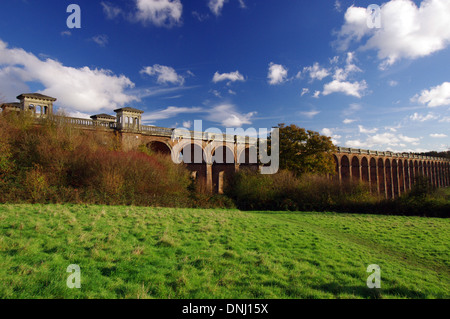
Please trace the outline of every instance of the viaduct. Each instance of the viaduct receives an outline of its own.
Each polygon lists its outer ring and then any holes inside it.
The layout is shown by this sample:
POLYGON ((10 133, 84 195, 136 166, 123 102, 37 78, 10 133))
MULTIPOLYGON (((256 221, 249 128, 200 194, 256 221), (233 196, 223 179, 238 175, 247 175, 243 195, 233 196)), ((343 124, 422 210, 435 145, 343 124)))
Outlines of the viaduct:
MULTIPOLYGON (((37 121, 43 119, 50 118, 63 124, 69 124, 82 129, 105 135, 115 134, 120 140, 122 147, 125 151, 135 149, 144 144, 155 152, 171 154, 174 148, 181 149, 181 153, 193 177, 204 181, 208 189, 219 193, 223 193, 224 176, 232 174, 243 167, 259 170, 257 162, 258 138, 222 134, 218 140, 217 134, 206 132, 189 132, 189 139, 185 135, 174 138, 174 129, 143 125, 141 122, 143 111, 134 108, 126 107, 115 110, 116 116, 105 114, 92 115, 90 119, 85 119, 53 115, 53 104, 57 99, 37 93, 21 94, 17 98, 20 102, 10 103, 5 103, 0 106, 3 112, 26 112, 36 117, 37 121), (194 161, 195 152, 202 154, 200 161, 194 161)), ((346 148, 339 147, 333 156, 336 164, 336 173, 332 178, 342 183, 353 180, 368 183, 372 192, 391 198, 397 197, 411 189, 415 177, 422 175, 428 177, 432 184, 437 187, 450 187, 450 159, 423 156, 406 153, 400 154, 396 153, 346 148)))

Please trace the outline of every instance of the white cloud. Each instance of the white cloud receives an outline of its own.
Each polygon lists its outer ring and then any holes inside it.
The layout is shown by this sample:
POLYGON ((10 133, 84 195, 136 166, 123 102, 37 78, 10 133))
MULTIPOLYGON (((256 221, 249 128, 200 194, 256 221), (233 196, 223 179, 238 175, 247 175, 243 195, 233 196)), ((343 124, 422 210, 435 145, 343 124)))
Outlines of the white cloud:
POLYGON ((364 92, 367 88, 367 83, 363 80, 359 82, 353 82, 333 80, 333 81, 324 85, 324 89, 322 93, 324 95, 328 95, 334 93, 339 93, 337 92, 343 93, 346 95, 352 96, 360 98, 364 95, 364 92))
POLYGON ((327 136, 331 136, 333 133, 331 129, 327 128, 323 128, 321 131, 322 134, 327 136))
POLYGON ((213 13, 217 16, 220 15, 222 9, 224 5, 228 0, 209 0, 208 5, 208 6, 213 13))
POLYGON ((450 82, 445 82, 440 85, 433 87, 428 90, 423 90, 420 94, 416 94, 411 100, 413 102, 418 102, 422 104, 426 104, 430 107, 435 107, 439 106, 450 105, 450 82))
POLYGON ((321 134, 326 136, 331 137, 331 139, 332 143, 336 145, 340 143, 340 139, 343 137, 340 135, 333 134, 333 130, 328 128, 324 128, 321 130, 321 134))
POLYGON ((104 34, 100 35, 98 35, 93 37, 92 40, 93 41, 99 45, 99 46, 104 47, 108 42, 108 36, 104 34))
POLYGON ((319 98, 321 92, 319 91, 315 91, 313 95, 313 98, 319 98))
POLYGON ((391 0, 381 6, 382 29, 367 28, 367 17, 366 8, 350 6, 345 13, 345 22, 338 34, 338 42, 344 51, 352 41, 360 42, 366 35, 368 39, 361 49, 374 49, 378 51, 378 58, 382 60, 381 68, 391 65, 402 58, 414 59, 426 56, 446 48, 450 42, 450 0, 423 0, 418 8, 412 0, 391 0))
POLYGON ((446 116, 439 120, 439 122, 443 123, 441 122, 450 123, 450 116, 446 116))
POLYGON ((414 121, 424 122, 430 120, 434 120, 439 118, 440 117, 432 113, 431 112, 426 115, 422 115, 416 112, 414 114, 410 116, 410 119, 414 121))
MULTIPOLYGON (((38 82, 46 88, 38 93, 40 93, 58 98, 58 104, 72 111, 93 112, 100 110, 112 110, 132 101, 137 101, 138 97, 127 93, 126 90, 134 87, 134 83, 130 79, 123 75, 118 76, 113 74, 111 70, 97 69, 92 69, 88 67, 76 68, 64 66, 62 63, 49 58, 44 61, 37 58, 34 54, 26 52, 22 49, 12 49, 8 48, 7 44, 0 40, 0 78, 2 74, 8 74, 8 84, 7 88, 16 92, 11 91, 3 93, 10 95, 24 92, 24 88, 27 82, 38 82), (14 86, 10 86, 11 82, 14 86)), ((5 88, 4 84, 0 82, 0 89, 5 88)))
POLYGON ((310 90, 307 88, 303 88, 301 93, 301 97, 302 96, 306 94, 309 93, 310 90))
POLYGON ((308 111, 300 112, 300 114, 308 118, 312 118, 320 113, 320 111, 314 110, 310 110, 312 111, 308 111))
POLYGON ((377 132, 378 130, 377 128, 369 129, 364 128, 362 125, 358 125, 359 131, 360 133, 367 134, 372 134, 377 132))
POLYGON ((67 31, 63 31, 59 34, 61 34, 61 36, 69 36, 69 38, 72 34, 71 31, 65 30, 67 31))
POLYGON ((320 81, 321 80, 330 75, 330 73, 328 69, 320 67, 319 63, 317 62, 316 62, 312 65, 314 66, 304 67, 303 69, 303 73, 309 73, 309 75, 312 81, 316 80, 316 79, 320 81))
POLYGON ((368 136, 366 140, 361 140, 357 139, 351 140, 347 140, 345 144, 347 147, 358 148, 371 149, 373 148, 385 150, 392 150, 392 147, 397 147, 406 148, 408 143, 414 146, 419 145, 420 138, 409 137, 401 134, 395 134, 388 132, 368 136))
POLYGON ((242 114, 236 111, 236 107, 231 104, 221 104, 214 107, 208 111, 208 115, 206 117, 208 120, 219 123, 226 127, 240 127, 245 124, 252 124, 251 120, 254 115, 256 115, 256 112, 251 112, 246 114, 242 114))
POLYGON ((347 141, 346 141, 345 145, 347 146, 345 147, 356 148, 364 148, 365 146, 365 144, 359 140, 349 140, 347 141))
POLYGON ((140 72, 142 74, 146 74, 152 76, 157 75, 157 82, 161 84, 169 83, 183 85, 184 83, 184 77, 180 75, 177 74, 177 73, 172 67, 155 64, 156 65, 144 67, 140 72))
POLYGON ((430 137, 435 138, 445 138, 449 136, 445 134, 441 134, 437 133, 435 134, 430 134, 430 137))
POLYGON ((182 123, 183 127, 184 127, 188 129, 190 129, 192 125, 192 121, 183 121, 183 125, 182 123))
POLYGON ((170 106, 165 109, 149 113, 145 113, 141 118, 145 121, 153 121, 171 118, 176 116, 180 114, 197 113, 199 113, 203 111, 203 109, 199 107, 192 107, 190 108, 186 107, 182 107, 170 106))
POLYGON ((398 85, 398 82, 394 80, 392 80, 388 82, 389 86, 394 87, 398 85))
POLYGON ((286 81, 287 77, 288 71, 284 66, 271 62, 269 65, 269 70, 268 74, 269 84, 273 85, 280 84, 286 81))
POLYGON ((343 122, 345 124, 350 124, 356 121, 355 119, 344 119, 343 122))
POLYGON ((151 23, 157 26, 162 26, 169 27, 180 24, 182 15, 183 7, 180 0, 136 0, 137 11, 135 15, 135 19, 142 22, 144 25, 150 23, 151 23))
POLYGON ((240 71, 234 71, 236 72, 226 73, 221 74, 217 72, 215 72, 215 73, 212 81, 215 83, 222 81, 228 81, 232 82, 239 81, 245 81, 245 79, 243 75, 238 72, 240 71))
POLYGON ((118 8, 120 7, 115 7, 115 6, 108 2, 101 2, 102 7, 105 14, 108 19, 113 19, 120 15, 122 12, 123 14, 122 9, 118 8))

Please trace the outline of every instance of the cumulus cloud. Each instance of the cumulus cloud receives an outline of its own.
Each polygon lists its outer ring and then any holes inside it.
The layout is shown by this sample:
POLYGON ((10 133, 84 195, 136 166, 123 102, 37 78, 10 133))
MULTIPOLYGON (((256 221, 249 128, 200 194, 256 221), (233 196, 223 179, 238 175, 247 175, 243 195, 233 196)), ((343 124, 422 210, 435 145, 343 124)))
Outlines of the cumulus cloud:
POLYGON ((344 119, 343 122, 345 124, 350 124, 356 121, 355 119, 344 119))
POLYGON ((440 85, 433 87, 428 90, 423 90, 420 94, 416 94, 411 100, 413 102, 418 102, 422 104, 427 104, 428 107, 435 107, 439 106, 450 105, 450 82, 445 82, 440 85))
POLYGON ((171 27, 177 25, 181 23, 181 19, 183 7, 180 0, 136 0, 136 5, 137 11, 135 15, 136 20, 140 21, 144 24, 150 23, 159 26, 171 27))
POLYGON ((388 132, 377 134, 370 136, 364 141, 358 139, 346 141, 345 145, 348 147, 359 148, 371 148, 386 149, 390 147, 401 147, 405 148, 408 144, 415 145, 419 145, 420 138, 409 137, 401 134, 396 134, 388 132))
POLYGON ((307 88, 303 88, 301 92, 301 96, 305 95, 305 94, 309 93, 310 90, 307 88))
POLYGON ((316 110, 312 110, 310 111, 306 111, 300 112, 300 114, 308 118, 312 118, 319 114, 321 112, 316 110))
POLYGON ((445 138, 449 136, 445 134, 441 134, 437 133, 435 134, 430 134, 430 137, 435 138, 445 138))
POLYGON ((222 81, 227 81, 231 82, 240 81, 245 81, 245 79, 243 75, 238 72, 240 71, 234 71, 236 72, 226 73, 221 74, 217 72, 215 72, 215 73, 212 81, 215 83, 222 81))
POLYGON ((332 81, 324 85, 323 95, 328 95, 334 93, 342 93, 346 95, 353 96, 360 98, 364 95, 367 88, 368 88, 367 84, 365 80, 359 81, 349 81, 348 78, 355 73, 363 71, 354 63, 355 57, 354 52, 347 52, 344 67, 337 67, 335 68, 332 81))
POLYGON ((346 81, 333 80, 333 81, 324 85, 324 89, 322 93, 324 95, 328 95, 334 93, 343 93, 346 95, 352 96, 360 98, 364 95, 364 91, 368 88, 367 84, 365 80, 352 82, 346 81))
POLYGON ((208 5, 209 9, 217 16, 220 15, 222 9, 224 5, 228 0, 209 0, 208 5))
POLYGON ((352 6, 348 8, 345 14, 345 21, 338 34, 338 42, 342 50, 346 50, 353 41, 360 42, 364 38, 368 39, 360 48, 364 50, 373 49, 378 51, 378 58, 382 60, 381 68, 384 68, 403 58, 414 59, 430 55, 447 47, 450 42, 450 2, 446 0, 423 0, 418 8, 412 0, 391 0, 381 6, 382 29, 367 28, 367 20, 368 14, 365 8, 352 6))
POLYGON ((108 42, 108 36, 104 34, 100 35, 98 35, 93 37, 91 40, 98 44, 99 46, 104 47, 108 42))
POLYGON ((359 131, 360 133, 367 134, 372 134, 377 132, 378 130, 377 128, 369 129, 364 128, 362 125, 358 125, 359 131))
POLYGON ((268 74, 269 84, 273 85, 280 84, 286 81, 288 73, 288 70, 282 65, 271 62, 269 65, 269 69, 268 74))
POLYGON ((331 137, 331 139, 332 143, 336 145, 340 143, 340 139, 343 137, 340 135, 334 134, 332 129, 327 128, 323 128, 320 133, 323 135, 330 137, 331 137))
MULTIPOLYGON (((52 96, 57 97, 61 106, 74 111, 89 112, 94 112, 100 110, 112 110, 132 101, 139 100, 136 96, 127 93, 127 89, 133 88, 134 84, 130 79, 123 75, 118 76, 113 74, 111 70, 97 69, 92 69, 88 67, 76 68, 65 66, 61 63, 52 59, 41 60, 33 54, 17 48, 10 49, 4 41, 0 40, 0 76, 7 74, 8 82, 16 84, 14 87, 6 87, 10 90, 14 90, 14 94, 25 92, 24 88, 27 88, 27 82, 37 82, 44 86, 44 90, 39 91, 39 93, 52 96)), ((4 84, 0 82, 0 89, 4 89, 4 84)))
POLYGON ((328 69, 321 67, 320 66, 318 62, 316 62, 312 65, 314 66, 304 67, 303 69, 303 73, 308 73, 312 81, 316 80, 320 80, 319 81, 330 75, 330 73, 328 69))
POLYGON ((176 116, 180 114, 197 113, 201 112, 204 110, 200 107, 192 107, 190 108, 186 107, 182 107, 170 106, 165 109, 149 113, 143 115, 142 118, 145 121, 153 122, 157 120, 159 120, 171 118, 176 116))
POLYGON ((106 2, 101 2, 101 5, 103 8, 104 13, 108 19, 114 19, 118 16, 123 13, 122 9, 111 4, 112 3, 106 2))
POLYGON ((410 116, 410 119, 414 121, 424 122, 430 120, 435 120, 439 118, 440 117, 432 113, 431 112, 426 115, 418 114, 420 113, 415 112, 414 114, 410 116))
POLYGON ((251 120, 254 115, 256 115, 256 112, 252 112, 245 114, 243 114, 237 111, 235 106, 231 104, 225 104, 220 104, 216 106, 209 110, 206 119, 214 122, 219 123, 223 126, 228 127, 240 127, 245 124, 252 124, 251 120))
POLYGON ((183 85, 185 80, 183 76, 177 74, 177 73, 172 67, 155 64, 156 65, 144 67, 140 72, 142 74, 146 74, 150 76, 157 76, 157 82, 161 84, 164 84, 169 83, 183 85))

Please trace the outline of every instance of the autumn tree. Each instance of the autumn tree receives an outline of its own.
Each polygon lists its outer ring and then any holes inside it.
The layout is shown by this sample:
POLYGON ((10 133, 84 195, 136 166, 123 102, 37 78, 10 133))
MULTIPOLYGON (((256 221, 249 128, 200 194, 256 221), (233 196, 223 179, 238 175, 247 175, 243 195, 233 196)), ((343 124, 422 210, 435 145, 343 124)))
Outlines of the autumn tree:
POLYGON ((332 174, 335 172, 335 163, 333 157, 333 153, 336 149, 332 142, 330 137, 325 136, 313 131, 306 130, 293 124, 287 126, 283 123, 278 125, 280 142, 280 169, 287 169, 299 176, 305 173, 332 174))

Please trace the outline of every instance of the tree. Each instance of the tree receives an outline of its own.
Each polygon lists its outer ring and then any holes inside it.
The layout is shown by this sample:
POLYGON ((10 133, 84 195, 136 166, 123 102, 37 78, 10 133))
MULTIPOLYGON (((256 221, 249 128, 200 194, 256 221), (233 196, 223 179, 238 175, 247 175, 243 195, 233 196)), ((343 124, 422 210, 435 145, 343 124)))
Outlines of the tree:
POLYGON ((299 176, 305 173, 332 174, 335 172, 335 164, 333 154, 336 149, 332 142, 330 137, 321 135, 317 132, 306 130, 293 124, 287 126, 283 123, 278 125, 280 140, 280 169, 287 169, 299 176))

